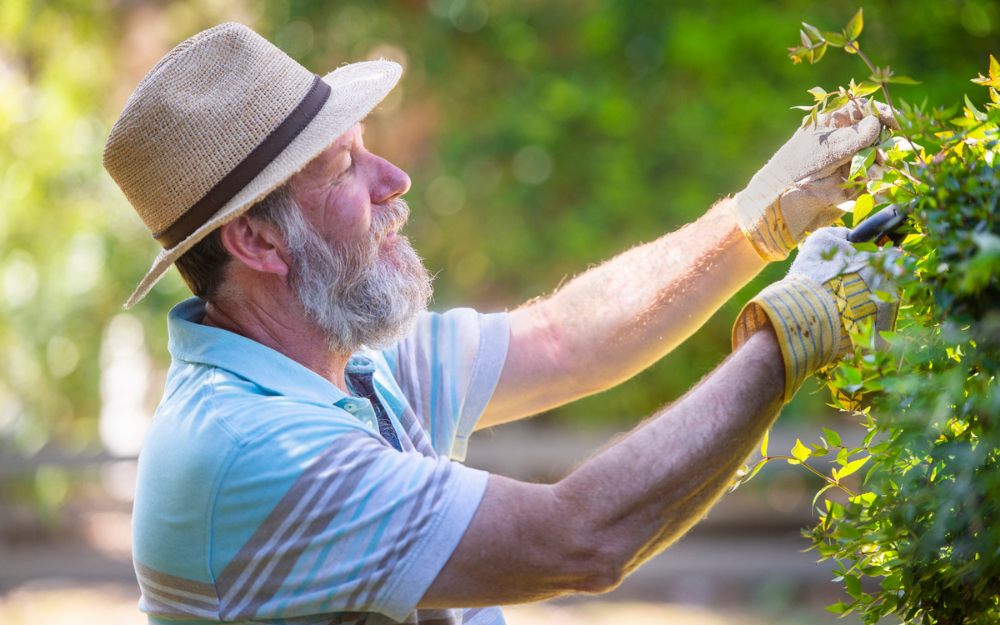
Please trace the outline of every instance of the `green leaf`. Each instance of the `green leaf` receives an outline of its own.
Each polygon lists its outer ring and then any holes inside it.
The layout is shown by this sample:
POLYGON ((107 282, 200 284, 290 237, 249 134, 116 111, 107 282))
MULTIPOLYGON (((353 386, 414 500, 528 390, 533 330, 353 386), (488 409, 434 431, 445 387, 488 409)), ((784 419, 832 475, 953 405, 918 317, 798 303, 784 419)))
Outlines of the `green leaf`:
POLYGON ((846 36, 842 33, 838 33, 822 31, 822 35, 825 40, 830 44, 836 46, 842 46, 846 45, 847 41, 846 36))
POLYGON ((848 23, 845 29, 845 34, 850 41, 855 41, 862 31, 863 27, 863 9, 859 8, 858 12, 854 15, 848 23))
POLYGON ((837 603, 830 606, 825 607, 826 610, 832 612, 836 614, 843 614, 847 612, 850 608, 850 606, 839 601, 837 603))
POLYGON ((973 115, 977 120, 982 121, 986 121, 986 115, 978 110, 968 97, 966 94, 964 97, 967 111, 973 115))
POLYGON ((800 462, 804 462, 810 455, 810 450, 798 438, 796 444, 791 451, 792 456, 799 460, 800 462))
POLYGON ((849 98, 845 95, 838 95, 832 99, 827 102, 824 112, 828 112, 836 110, 840 108, 849 102, 849 98))
POLYGON ((838 433, 834 431, 828 429, 824 427, 823 431, 830 445, 834 447, 838 447, 842 446, 841 440, 838 433))
POLYGON ((875 148, 869 147, 858 151, 852 159, 849 179, 854 179, 862 174, 866 173, 868 167, 874 162, 876 154, 875 148))
POLYGON ((828 483, 817 492, 812 502, 812 506, 815 507, 817 501, 821 494, 837 485, 832 483, 828 483))
POLYGON ((886 82, 905 85, 918 85, 922 83, 906 76, 891 76, 886 82))
POLYGON ((824 41, 824 37, 818 29, 804 22, 802 24, 805 29, 809 34, 810 38, 815 42, 820 43, 818 42, 824 41))
POLYGON ((858 224, 868 216, 874 206, 874 198, 868 193, 862 195, 856 200, 853 212, 854 218, 854 225, 858 224))
POLYGON ((761 442, 760 451, 762 457, 767 457, 768 453, 767 449, 769 440, 769 431, 765 433, 765 434, 761 442))
POLYGON ((856 599, 860 597, 863 591, 860 579, 852 575, 844 577, 844 580, 848 594, 856 599))
POLYGON ((901 574, 897 572, 889 576, 882 580, 881 585, 883 589, 892 591, 901 589, 901 574))
POLYGON ((838 473, 840 479, 857 471, 870 459, 869 455, 864 457, 850 462, 842 469, 838 473))
POLYGON ((803 46, 807 48, 812 48, 813 43, 809 37, 804 31, 800 29, 800 40, 803 46))

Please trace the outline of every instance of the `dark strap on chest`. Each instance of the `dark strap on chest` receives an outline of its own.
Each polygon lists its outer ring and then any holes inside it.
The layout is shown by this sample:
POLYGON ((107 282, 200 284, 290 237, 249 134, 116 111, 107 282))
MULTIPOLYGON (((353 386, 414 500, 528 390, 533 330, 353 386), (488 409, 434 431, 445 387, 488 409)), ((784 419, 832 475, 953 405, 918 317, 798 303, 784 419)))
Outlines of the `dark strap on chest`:
POLYGON ((363 373, 359 374, 350 374, 351 382, 354 391, 360 396, 368 400, 376 414, 380 433, 384 439, 390 443, 397 451, 402 451, 400 442, 385 408, 375 392, 372 373, 363 373))

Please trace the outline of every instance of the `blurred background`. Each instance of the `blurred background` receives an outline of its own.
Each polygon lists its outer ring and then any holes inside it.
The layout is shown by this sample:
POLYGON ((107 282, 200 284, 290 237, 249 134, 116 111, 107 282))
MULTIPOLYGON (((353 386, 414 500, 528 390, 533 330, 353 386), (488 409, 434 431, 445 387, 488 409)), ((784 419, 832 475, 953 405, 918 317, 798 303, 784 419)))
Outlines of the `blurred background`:
MULTIPOLYGON (((174 269, 139 306, 126 313, 120 308, 159 250, 100 164, 104 138, 135 86, 159 58, 184 39, 219 22, 238 21, 253 27, 314 72, 324 74, 347 62, 386 57, 404 66, 403 80, 366 122, 366 145, 410 173, 412 218, 405 231, 436 276, 434 310, 470 305, 486 312, 513 308, 625 249, 656 238, 697 218, 716 200, 739 191, 795 129, 802 116, 788 107, 813 103, 806 89, 819 85, 828 90, 868 75, 860 60, 832 49, 820 65, 792 65, 785 48, 798 44, 799 21, 838 31, 859 8, 855 0, 676 0, 204 0, 0 0, 0 623, 142 622, 130 560, 129 521, 136 458, 145 428, 160 398, 167 364, 165 313, 189 294, 174 269)), ((801 470, 774 466, 722 501, 688 537, 642 569, 608 597, 570 599, 508 610, 508 622, 827 623, 821 608, 841 598, 827 562, 818 564, 797 530, 809 524, 814 483, 801 470)), ((661 362, 621 387, 530 420, 474 436, 467 464, 528 480, 554 481, 611 437, 684 392, 728 353, 731 323, 745 300, 788 267, 778 262, 720 311, 696 335, 661 362)), ((860 44, 875 62, 922 81, 920 86, 895 86, 895 98, 956 104, 1000 47, 1000 10, 995 0, 869 0, 860 44)), ((790 449, 796 438, 815 441, 822 425, 851 431, 825 403, 826 393, 807 386, 785 410, 772 438, 772 449, 790 449)))

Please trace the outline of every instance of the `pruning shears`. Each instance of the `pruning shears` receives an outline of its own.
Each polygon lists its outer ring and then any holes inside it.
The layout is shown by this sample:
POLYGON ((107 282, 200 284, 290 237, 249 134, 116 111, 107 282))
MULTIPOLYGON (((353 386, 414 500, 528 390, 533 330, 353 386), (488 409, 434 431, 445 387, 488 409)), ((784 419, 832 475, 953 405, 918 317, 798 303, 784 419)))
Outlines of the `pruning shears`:
POLYGON ((900 245, 906 236, 905 232, 896 231, 905 221, 907 216, 904 211, 905 205, 899 204, 891 204, 869 217, 850 231, 847 238, 850 243, 860 243, 872 241, 881 246, 891 243, 895 246, 900 245))

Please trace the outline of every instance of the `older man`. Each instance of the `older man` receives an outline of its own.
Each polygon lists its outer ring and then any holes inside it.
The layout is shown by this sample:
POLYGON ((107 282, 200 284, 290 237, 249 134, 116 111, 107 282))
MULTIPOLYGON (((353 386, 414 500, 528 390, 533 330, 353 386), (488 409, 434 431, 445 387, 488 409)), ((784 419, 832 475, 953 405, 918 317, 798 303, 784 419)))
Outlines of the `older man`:
MULTIPOLYGON (((142 449, 133 521, 134 561, 142 592, 140 607, 154 623, 246 622, 343 623, 503 623, 499 605, 613 588, 631 571, 675 540, 705 513, 804 378, 851 347, 838 297, 844 264, 832 271, 816 245, 801 251, 795 276, 771 286, 744 311, 736 328, 734 354, 687 395, 555 485, 526 484, 459 465, 472 431, 544 411, 625 381, 682 342, 771 259, 783 257, 811 231, 837 218, 842 168, 855 151, 874 142, 883 126, 877 115, 824 119, 819 128, 800 130, 737 198, 721 202, 695 223, 584 273, 551 297, 506 314, 482 314, 466 309, 427 314, 431 279, 400 230, 406 221, 407 174, 365 149, 360 121, 398 81, 400 68, 387 60, 346 66, 320 80, 243 25, 226 24, 202 33, 173 49, 140 83, 112 131, 105 150, 106 167, 164 249, 127 305, 134 305, 174 262, 197 297, 178 305, 168 316, 172 360, 165 392, 142 449)), ((852 256, 840 233, 823 231, 829 246, 842 248, 847 269, 863 277, 849 296, 864 296, 873 278, 862 255, 852 256)), ((892 311, 869 312, 883 328, 892 311)))

